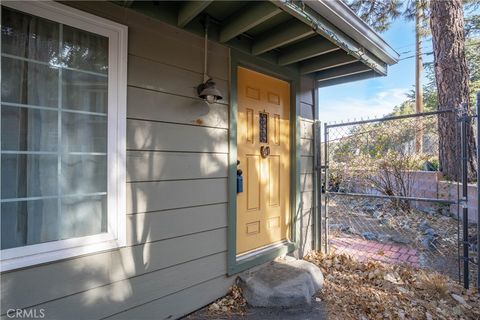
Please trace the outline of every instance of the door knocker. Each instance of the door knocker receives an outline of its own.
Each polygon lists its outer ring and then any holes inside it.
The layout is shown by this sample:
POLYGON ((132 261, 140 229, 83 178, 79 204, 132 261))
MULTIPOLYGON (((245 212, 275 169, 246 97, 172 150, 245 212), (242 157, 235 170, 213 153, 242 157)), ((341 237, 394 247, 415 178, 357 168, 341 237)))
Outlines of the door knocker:
POLYGON ((263 158, 267 158, 269 156, 270 152, 270 147, 268 146, 261 146, 260 151, 261 155, 263 158))

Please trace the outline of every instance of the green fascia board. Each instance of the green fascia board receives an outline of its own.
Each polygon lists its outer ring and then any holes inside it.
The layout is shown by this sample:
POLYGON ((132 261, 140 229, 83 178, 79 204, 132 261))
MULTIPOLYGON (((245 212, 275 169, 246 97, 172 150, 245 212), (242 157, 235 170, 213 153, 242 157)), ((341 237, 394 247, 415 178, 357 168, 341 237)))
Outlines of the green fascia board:
POLYGON ((347 76, 367 72, 372 70, 360 61, 354 63, 341 66, 317 72, 315 76, 317 81, 324 81, 347 76))
POLYGON ((340 50, 340 48, 324 38, 320 36, 317 36, 310 38, 282 49, 278 59, 278 64, 282 66, 288 65, 294 63, 328 53, 335 51, 340 50))
POLYGON ((284 0, 269 0, 274 4, 278 6, 307 25, 318 33, 345 51, 350 55, 363 62, 373 70, 379 74, 383 75, 387 75, 387 65, 350 38, 315 11, 307 6, 298 6, 295 2, 284 0))
POLYGON ((238 50, 232 49, 230 52, 230 80, 230 84, 229 146, 228 191, 228 227, 227 244, 228 274, 232 275, 271 260, 281 255, 290 253, 298 247, 299 241, 300 223, 298 223, 298 213, 301 209, 300 204, 301 200, 300 193, 300 117, 300 75, 297 71, 276 65, 238 50), (275 248, 250 259, 237 261, 236 250, 236 212, 237 206, 236 202, 237 196, 236 187, 237 153, 237 68, 240 66, 260 72, 280 79, 289 82, 291 87, 291 119, 296 119, 291 121, 291 137, 295 137, 291 141, 291 185, 290 189, 292 222, 291 226, 292 242, 287 243, 285 246, 275 248))
POLYGON ((182 28, 185 26, 204 10, 214 0, 204 0, 200 1, 187 1, 179 8, 178 13, 178 20, 177 25, 182 28))
POLYGON ((252 48, 252 55, 258 55, 277 48, 288 44, 314 34, 315 33, 312 28, 301 22, 297 20, 289 21, 277 27, 273 30, 265 32, 263 35, 258 36, 258 39, 255 39, 252 48))
POLYGON ((303 74, 308 74, 340 66, 354 63, 358 61, 356 58, 343 52, 337 51, 310 59, 302 62, 300 68, 300 72, 303 74))
POLYGON ((348 82, 353 82, 382 76, 372 70, 365 72, 336 78, 323 81, 317 81, 316 84, 317 88, 321 88, 331 86, 348 82))
POLYGON ((269 2, 253 2, 243 11, 228 19, 225 25, 221 28, 219 40, 221 43, 226 42, 258 25, 279 14, 283 11, 269 2))

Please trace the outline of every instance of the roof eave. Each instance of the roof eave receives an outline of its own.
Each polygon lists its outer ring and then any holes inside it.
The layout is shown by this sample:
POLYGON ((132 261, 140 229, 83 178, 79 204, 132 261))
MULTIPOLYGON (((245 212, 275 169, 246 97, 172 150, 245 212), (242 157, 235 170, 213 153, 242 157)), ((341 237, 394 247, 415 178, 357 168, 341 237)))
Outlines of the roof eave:
POLYGON ((366 48, 380 59, 389 65, 397 63, 400 55, 392 48, 388 44, 385 40, 359 17, 342 1, 323 0, 305 1, 307 6, 316 11, 339 29, 361 45, 366 48))
POLYGON ((329 21, 320 13, 313 8, 300 6, 295 3, 288 0, 269 0, 274 4, 292 16, 306 24, 316 32, 343 50, 349 55, 362 62, 381 75, 387 75, 387 63, 385 62, 356 41, 329 21))

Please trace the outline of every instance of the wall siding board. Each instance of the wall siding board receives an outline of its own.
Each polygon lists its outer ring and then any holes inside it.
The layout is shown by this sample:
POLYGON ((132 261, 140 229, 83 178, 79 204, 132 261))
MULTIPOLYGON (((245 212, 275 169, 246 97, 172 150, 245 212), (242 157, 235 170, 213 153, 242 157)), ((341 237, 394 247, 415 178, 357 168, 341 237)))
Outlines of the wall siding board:
MULTIPOLYGON (((129 26, 129 53, 156 61, 161 62, 200 73, 203 73, 203 66, 204 42, 202 37, 192 34, 133 10, 105 1, 62 1, 68 5, 93 14, 98 15, 129 26)), ((213 77, 228 80, 228 59, 228 48, 220 44, 209 41, 208 63, 209 69, 209 74, 213 77)))
POLYGON ((301 78, 300 89, 301 89, 300 96, 300 101, 307 104, 312 105, 314 104, 313 98, 314 80, 312 77, 305 76, 301 78))
POLYGON ((214 229, 227 227, 227 219, 226 215, 227 205, 225 204, 210 205, 180 209, 168 210, 157 212, 153 212, 130 215, 127 216, 127 245, 132 245, 161 240, 210 230, 214 229))
MULTIPOLYGON (((128 85, 142 88, 164 92, 192 98, 198 98, 196 88, 203 81, 203 74, 184 69, 135 56, 129 54, 128 73, 128 85)), ((223 99, 218 102, 228 105, 229 97, 228 83, 224 80, 214 78, 218 89, 223 93, 223 99)))
POLYGON ((127 182, 142 181, 152 181, 182 179, 217 178, 226 178, 228 175, 227 171, 228 167, 228 154, 207 153, 167 152, 129 151, 127 154, 127 182))
POLYGON ((223 276, 199 284, 179 292, 151 302, 115 315, 106 319, 113 320, 129 320, 133 319, 142 320, 151 320, 154 313, 156 319, 175 319, 180 317, 204 306, 220 297, 219 292, 226 292, 230 286, 234 284, 234 277, 228 278, 223 276))
POLYGON ((176 238, 139 245, 58 262, 2 274, 1 298, 1 315, 9 308, 23 308, 91 289, 124 279, 187 262, 191 260, 218 253, 226 250, 226 228, 223 228, 176 238))
POLYGON ((311 173, 307 173, 309 174, 300 174, 300 191, 302 192, 313 191, 313 174, 311 173))
MULTIPOLYGON (((199 73, 203 73, 203 62, 204 56, 203 39, 193 35, 192 34, 186 42, 184 37, 178 35, 185 33, 178 29, 168 25, 164 26, 164 31, 160 34, 157 30, 153 31, 148 28, 143 28, 141 25, 135 24, 130 28, 130 34, 131 40, 129 44, 129 52, 134 55, 171 65, 173 65, 199 73), (157 39, 154 41, 150 40, 157 39)), ((228 64, 228 48, 216 45, 209 40, 208 64, 209 68, 209 75, 217 79, 228 81, 228 69, 223 67, 228 64)))
POLYGON ((222 129, 166 123, 135 120, 127 120, 127 149, 132 150, 143 150, 174 151, 197 152, 211 152, 228 153, 228 143, 227 138, 228 134, 228 130, 222 129))
POLYGON ((202 99, 186 97, 155 91, 133 87, 128 87, 128 104, 127 117, 139 119, 169 122, 198 125, 228 129, 228 107, 224 105, 215 103, 211 105, 207 103, 202 99))
POLYGON ((302 139, 313 139, 313 123, 309 121, 300 121, 300 135, 302 139))
POLYGON ((299 256, 302 257, 314 248, 313 243, 314 236, 313 232, 314 218, 314 199, 315 195, 314 190, 314 139, 314 100, 315 80, 311 77, 305 77, 301 78, 300 114, 302 119, 301 124, 301 149, 302 155, 308 155, 308 157, 304 156, 301 157, 301 187, 301 203, 302 207, 301 216, 301 224, 300 228, 301 232, 299 251, 299 256))
POLYGON ((311 104, 306 104, 308 103, 301 102, 300 105, 300 116, 304 119, 314 120, 313 107, 311 104))
POLYGON ((302 210, 305 211, 310 210, 313 206, 313 192, 311 191, 306 191, 301 193, 301 202, 302 210))
POLYGON ((313 156, 301 156, 300 159, 300 174, 309 173, 313 173, 313 156))
POLYGON ((127 213, 141 213, 162 210, 195 206, 227 202, 227 178, 221 179, 209 179, 191 180, 169 181, 131 183, 127 184, 127 213))
POLYGON ((111 284, 43 304, 36 307, 46 309, 46 316, 50 319, 76 319, 80 314, 83 319, 98 319, 106 317, 118 312, 138 306, 190 287, 198 283, 219 277, 225 274, 226 264, 226 253, 219 253, 186 263, 140 276, 115 282, 111 284))
POLYGON ((313 147, 314 143, 313 140, 309 139, 301 139, 300 144, 300 152, 301 156, 313 156, 313 147))

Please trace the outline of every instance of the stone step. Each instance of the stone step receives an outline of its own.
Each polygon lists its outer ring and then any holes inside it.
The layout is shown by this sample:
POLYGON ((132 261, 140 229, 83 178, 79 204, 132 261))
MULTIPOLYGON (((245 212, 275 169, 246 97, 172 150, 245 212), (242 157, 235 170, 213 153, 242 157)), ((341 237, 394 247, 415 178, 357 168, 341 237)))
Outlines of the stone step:
POLYGON ((311 304, 312 296, 323 287, 324 278, 320 269, 315 265, 306 261, 287 257, 275 260, 266 264, 255 270, 245 272, 239 276, 239 285, 242 289, 244 297, 250 306, 257 307, 292 307, 311 304))

